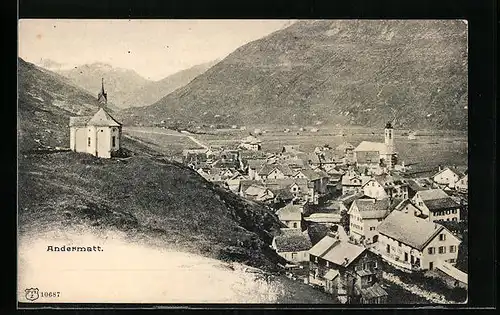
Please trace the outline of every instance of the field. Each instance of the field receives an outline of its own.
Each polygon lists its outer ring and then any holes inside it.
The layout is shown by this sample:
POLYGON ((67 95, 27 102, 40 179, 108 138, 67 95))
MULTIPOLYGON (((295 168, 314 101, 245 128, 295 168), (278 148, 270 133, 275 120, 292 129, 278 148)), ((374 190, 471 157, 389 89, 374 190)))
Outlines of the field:
MULTIPOLYGON (((400 161, 404 161, 406 165, 412 164, 412 170, 424 170, 437 167, 439 164, 446 165, 467 166, 468 154, 467 132, 443 132, 417 131, 416 140, 407 140, 407 130, 396 130, 395 142, 400 161)), ((259 125, 260 130, 266 130, 266 133, 258 136, 262 141, 262 150, 268 152, 277 152, 285 145, 299 145, 301 150, 305 152, 313 152, 315 147, 327 144, 334 147, 344 142, 348 142, 356 146, 363 140, 381 142, 383 141, 383 130, 354 127, 349 128, 323 127, 317 132, 312 132, 307 127, 305 131, 301 131, 297 128, 292 129, 287 133, 283 132, 284 128, 279 127, 267 128, 259 125)), ((184 149, 200 147, 190 140, 183 134, 166 129, 149 127, 147 128, 136 128, 132 131, 126 131, 135 137, 153 143, 160 150, 166 154, 178 154, 184 149)), ((247 130, 232 129, 204 130, 205 134, 194 134, 190 135, 208 145, 220 145, 230 147, 236 147, 241 140, 250 134, 256 127, 255 126, 247 130)))

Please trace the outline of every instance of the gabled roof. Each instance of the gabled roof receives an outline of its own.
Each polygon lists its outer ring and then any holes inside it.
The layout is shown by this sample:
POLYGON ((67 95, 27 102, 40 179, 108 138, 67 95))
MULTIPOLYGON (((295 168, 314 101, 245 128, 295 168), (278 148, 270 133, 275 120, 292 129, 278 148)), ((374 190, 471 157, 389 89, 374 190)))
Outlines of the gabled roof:
POLYGON ((308 251, 312 246, 309 236, 305 233, 301 232, 300 229, 287 229, 287 231, 275 237, 276 252, 291 252, 308 251))
POLYGON ((432 189, 428 190, 420 191, 418 193, 427 208, 431 211, 435 211, 443 209, 447 209, 459 207, 460 205, 441 189, 432 189))
POLYGON ((110 127, 119 127, 122 125, 114 119, 109 113, 104 110, 104 108, 100 108, 95 114, 87 123, 88 126, 110 127))
POLYGON ((293 176, 294 172, 291 168, 286 165, 278 164, 265 164, 256 172, 260 175, 267 175, 269 174, 276 169, 283 173, 286 176, 293 176))
POLYGON ((345 142, 341 144, 336 147, 335 150, 341 151, 345 151, 347 149, 354 149, 355 147, 351 144, 347 142, 345 142))
POLYGON ((457 168, 453 167, 445 167, 432 176, 433 177, 437 176, 444 172, 444 171, 448 170, 454 173, 460 177, 464 177, 462 176, 465 175, 465 171, 462 171, 457 168))
POLYGON ((385 143, 372 142, 368 141, 362 141, 354 150, 355 152, 364 151, 375 151, 381 153, 379 154, 384 154, 386 151, 386 147, 385 143))
POLYGON ((429 200, 440 199, 449 197, 449 195, 441 189, 428 189, 430 190, 425 190, 418 192, 418 194, 421 198, 424 201, 429 200))
POLYGON ((313 181, 328 177, 328 175, 327 174, 323 172, 324 174, 317 172, 309 168, 304 168, 295 172, 294 176, 299 175, 297 174, 302 173, 308 180, 313 181))
POLYGON ((386 217, 389 213, 389 208, 390 204, 389 199, 378 200, 372 199, 358 199, 354 201, 352 205, 351 204, 351 209, 356 205, 363 220, 364 219, 382 219, 386 217))
POLYGON ((445 228, 441 225, 416 217, 412 214, 406 214, 399 211, 392 211, 377 228, 378 232, 403 243, 416 249, 421 250, 445 228))
POLYGON ((307 179, 295 178, 288 178, 284 179, 266 179, 264 183, 265 186, 274 191, 277 191, 283 189, 288 189, 295 184, 299 187, 302 192, 308 192, 309 190, 309 184, 308 186, 309 181, 307 179))
POLYGON ((365 251, 365 248, 341 240, 328 234, 309 250, 310 254, 324 259, 335 264, 346 267, 350 265, 357 257, 365 251))
POLYGON ((302 206, 290 204, 289 204, 284 207, 277 210, 276 213, 280 221, 300 221, 302 218, 302 206))

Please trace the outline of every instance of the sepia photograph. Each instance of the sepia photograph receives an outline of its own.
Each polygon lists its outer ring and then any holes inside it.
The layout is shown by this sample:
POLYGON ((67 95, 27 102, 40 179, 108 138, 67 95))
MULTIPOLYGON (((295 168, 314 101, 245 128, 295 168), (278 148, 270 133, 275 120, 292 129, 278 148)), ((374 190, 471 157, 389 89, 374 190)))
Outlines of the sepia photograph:
POLYGON ((18 20, 17 189, 18 254, 17 303, 40 305, 66 303, 230 304, 373 305, 437 305, 466 304, 468 297, 468 20, 280 19, 22 19, 18 20))

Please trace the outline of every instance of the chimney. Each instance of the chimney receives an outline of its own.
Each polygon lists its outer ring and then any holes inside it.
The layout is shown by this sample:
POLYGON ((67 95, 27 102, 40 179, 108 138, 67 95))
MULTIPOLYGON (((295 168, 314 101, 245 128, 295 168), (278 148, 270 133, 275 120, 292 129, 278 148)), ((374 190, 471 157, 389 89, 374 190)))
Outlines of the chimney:
POLYGON ((442 166, 440 164, 438 167, 438 171, 441 171, 442 170, 442 166))

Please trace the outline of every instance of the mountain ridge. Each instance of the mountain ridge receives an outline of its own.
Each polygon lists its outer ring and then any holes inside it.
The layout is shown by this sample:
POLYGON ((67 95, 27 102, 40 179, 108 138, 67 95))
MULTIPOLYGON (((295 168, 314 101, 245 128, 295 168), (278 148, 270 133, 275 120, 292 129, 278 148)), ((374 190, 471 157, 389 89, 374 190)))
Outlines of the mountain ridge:
POLYGON ((243 125, 257 121, 267 124, 309 125, 327 121, 333 124, 369 126, 379 126, 390 120, 396 120, 396 126, 414 129, 439 129, 462 130, 467 127, 467 27, 462 21, 396 21, 346 20, 324 21, 299 21, 288 27, 240 47, 220 62, 193 80, 187 85, 166 96, 150 106, 123 111, 125 121, 132 124, 148 124, 151 116, 160 121, 171 116, 187 125, 204 123, 208 124, 243 125))

